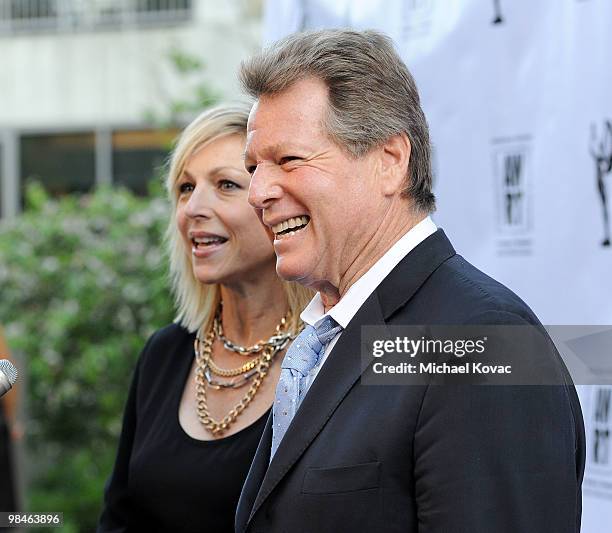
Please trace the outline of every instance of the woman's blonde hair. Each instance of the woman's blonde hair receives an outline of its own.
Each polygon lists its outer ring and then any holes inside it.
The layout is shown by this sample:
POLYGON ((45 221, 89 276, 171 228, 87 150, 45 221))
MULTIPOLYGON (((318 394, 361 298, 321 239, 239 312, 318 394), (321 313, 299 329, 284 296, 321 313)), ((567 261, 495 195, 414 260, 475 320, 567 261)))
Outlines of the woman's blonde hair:
MULTIPOLYGON (((217 139, 230 135, 240 135, 246 138, 246 131, 249 109, 246 104, 235 104, 218 106, 204 111, 188 125, 179 137, 170 158, 170 163, 165 185, 171 206, 169 222, 166 232, 166 240, 169 259, 171 285, 177 310, 175 321, 179 323, 192 333, 201 327, 205 330, 209 328, 220 300, 220 289, 218 284, 203 284, 194 276, 191 259, 191 251, 185 244, 179 232, 176 222, 176 214, 178 195, 176 184, 182 175, 187 160, 199 150, 217 139)), ((283 281, 290 317, 289 328, 296 333, 301 327, 299 315, 314 293, 294 282, 283 281)))

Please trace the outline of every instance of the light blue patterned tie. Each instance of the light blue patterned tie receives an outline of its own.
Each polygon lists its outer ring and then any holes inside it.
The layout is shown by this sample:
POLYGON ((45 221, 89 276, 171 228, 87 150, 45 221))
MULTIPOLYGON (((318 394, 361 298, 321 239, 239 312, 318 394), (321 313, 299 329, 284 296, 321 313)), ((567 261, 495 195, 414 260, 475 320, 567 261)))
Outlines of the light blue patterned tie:
POLYGON ((274 455, 290 424, 298 408, 303 395, 303 384, 310 371, 318 364, 326 345, 343 329, 333 318, 327 315, 316 328, 307 325, 290 346, 281 365, 282 369, 277 387, 273 410, 273 434, 270 461, 274 455))

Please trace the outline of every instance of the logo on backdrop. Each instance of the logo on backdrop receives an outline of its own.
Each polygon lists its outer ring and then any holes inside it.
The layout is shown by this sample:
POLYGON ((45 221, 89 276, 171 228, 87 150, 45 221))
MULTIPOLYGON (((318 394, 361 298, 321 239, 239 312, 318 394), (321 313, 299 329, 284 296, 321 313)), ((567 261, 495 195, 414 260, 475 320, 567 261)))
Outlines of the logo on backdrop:
POLYGON ((494 13, 494 17, 492 21, 492 24, 502 24, 504 20, 502 15, 501 8, 501 0, 493 0, 494 13))
POLYGON ((602 246, 608 247, 611 243, 609 207, 610 199, 610 190, 608 186, 612 187, 612 121, 605 119, 599 132, 596 124, 591 124, 591 137, 590 152, 595 164, 596 184, 600 202, 603 226, 603 233, 602 246))
POLYGON ((591 387, 590 409, 587 416, 590 423, 586 425, 589 429, 587 436, 587 465, 584 482, 584 492, 592 492, 612 500, 612 387, 608 386, 591 387))
POLYGON ((498 138, 492 139, 492 145, 496 199, 496 206, 497 228, 499 236, 498 243, 498 255, 528 255, 532 254, 531 185, 531 162, 532 140, 530 134, 512 137, 498 138))

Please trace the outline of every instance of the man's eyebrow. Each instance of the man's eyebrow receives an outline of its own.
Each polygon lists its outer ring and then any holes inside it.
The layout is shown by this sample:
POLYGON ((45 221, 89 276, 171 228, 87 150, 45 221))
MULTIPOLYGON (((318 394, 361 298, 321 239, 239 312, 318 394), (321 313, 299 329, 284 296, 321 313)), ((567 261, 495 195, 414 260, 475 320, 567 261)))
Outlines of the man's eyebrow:
MULTIPOLYGON (((304 152, 310 150, 306 146, 295 144, 288 145, 282 142, 280 142, 266 148, 265 152, 269 154, 271 153, 284 152, 304 152)), ((246 148, 242 155, 245 161, 249 156, 248 152, 248 148, 246 148)))

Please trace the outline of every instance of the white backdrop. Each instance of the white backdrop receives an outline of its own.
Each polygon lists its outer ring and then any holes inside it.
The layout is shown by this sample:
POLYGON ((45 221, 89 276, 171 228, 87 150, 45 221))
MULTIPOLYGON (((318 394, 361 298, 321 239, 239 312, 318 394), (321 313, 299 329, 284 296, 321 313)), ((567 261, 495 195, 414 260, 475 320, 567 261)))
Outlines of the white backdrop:
MULTIPOLYGON (((303 28, 344 27, 380 29, 391 36, 416 79, 430 127, 434 151, 435 190, 439 207, 433 219, 446 231, 458 251, 477 266, 513 289, 533 308, 544 324, 612 325, 612 248, 609 244, 611 223, 604 217, 604 196, 612 216, 612 0, 267 0, 264 31, 266 43, 303 28)), ((587 431, 588 461, 584 487, 583 532, 588 533, 608 532, 612 518, 612 387, 593 386, 580 389, 587 431)))

